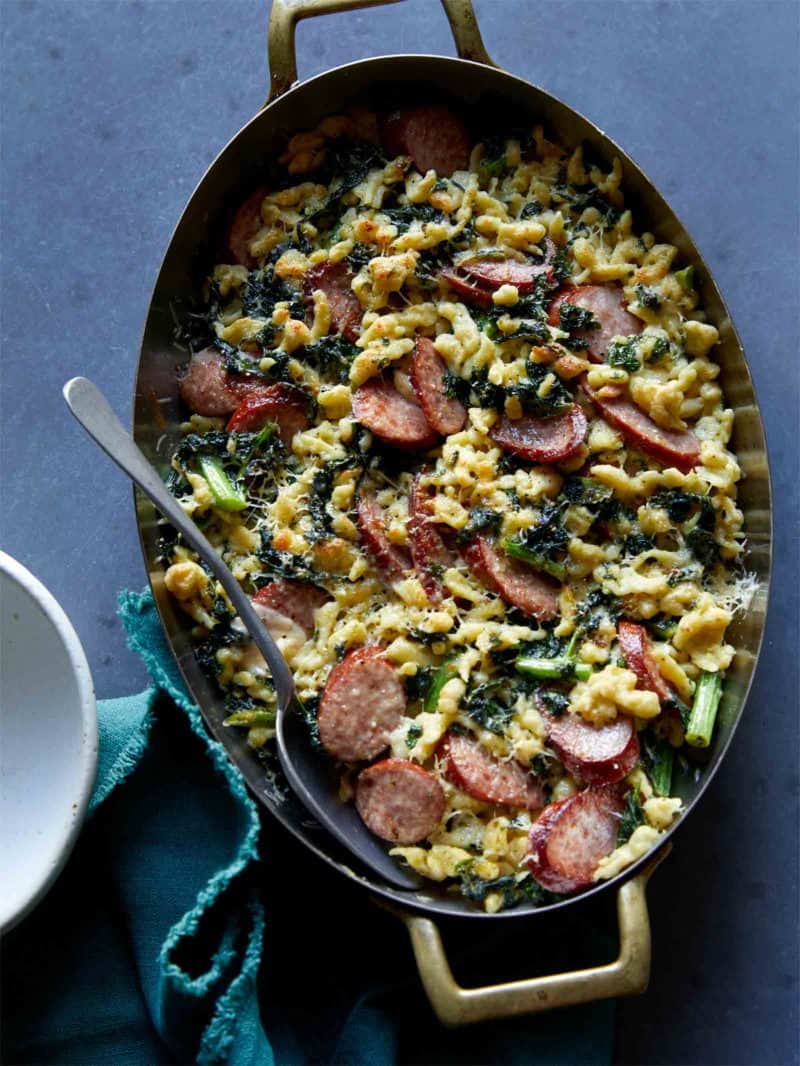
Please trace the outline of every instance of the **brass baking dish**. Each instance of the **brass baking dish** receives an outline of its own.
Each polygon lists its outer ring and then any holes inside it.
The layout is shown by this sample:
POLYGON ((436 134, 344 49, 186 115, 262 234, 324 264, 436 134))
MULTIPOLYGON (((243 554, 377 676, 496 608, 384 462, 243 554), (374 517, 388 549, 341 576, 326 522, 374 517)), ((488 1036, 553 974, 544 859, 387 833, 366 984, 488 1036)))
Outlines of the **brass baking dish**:
MULTIPOLYGON (((134 422, 136 441, 156 466, 166 472, 180 424, 176 368, 186 358, 172 343, 174 303, 197 294, 199 281, 214 261, 213 251, 225 206, 238 203, 259 181, 258 162, 267 154, 279 152, 293 132, 308 128, 355 97, 378 99, 391 89, 427 86, 469 106, 487 98, 502 100, 504 113, 542 122, 566 145, 586 141, 601 158, 622 160, 626 201, 658 239, 677 245, 684 261, 700 266, 702 301, 722 337, 716 351, 727 401, 736 411, 733 443, 744 473, 740 497, 749 547, 749 567, 758 577, 758 590, 748 612, 734 623, 729 637, 738 650, 728 676, 708 764, 698 783, 683 785, 686 810, 693 810, 722 760, 745 705, 763 636, 771 563, 771 494, 764 433, 751 379, 738 336, 711 274, 679 220, 637 165, 596 126, 547 92, 494 66, 484 47, 470 0, 442 0, 454 36, 458 58, 417 55, 395 55, 352 62, 297 84, 294 38, 295 23, 302 18, 385 3, 395 0, 273 0, 268 41, 271 89, 267 102, 219 154, 194 191, 173 235, 159 273, 148 314, 136 380, 134 422)), ((647 879, 670 845, 581 896, 537 909, 526 907, 491 915, 478 911, 466 900, 431 890, 407 894, 378 883, 352 865, 337 844, 309 822, 307 813, 280 780, 271 781, 237 732, 221 727, 223 712, 214 689, 195 663, 187 621, 177 614, 165 590, 158 552, 159 527, 151 504, 137 494, 136 507, 144 557, 163 625, 181 670, 212 734, 220 741, 262 804, 319 858, 356 882, 407 923, 422 980, 434 1008, 443 1023, 454 1025, 645 991, 650 969, 650 935, 645 893, 647 879), (599 893, 617 891, 620 948, 617 960, 608 966, 482 988, 462 989, 453 979, 434 918, 444 915, 479 921, 539 920, 599 893)))

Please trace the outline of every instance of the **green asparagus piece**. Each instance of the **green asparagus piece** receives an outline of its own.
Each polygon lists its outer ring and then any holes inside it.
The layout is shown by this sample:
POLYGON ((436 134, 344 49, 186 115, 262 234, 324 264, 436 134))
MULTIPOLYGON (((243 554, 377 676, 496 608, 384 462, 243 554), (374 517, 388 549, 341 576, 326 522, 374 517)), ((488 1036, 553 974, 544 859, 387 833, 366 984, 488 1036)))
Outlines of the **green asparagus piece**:
POLYGON ((692 706, 686 733, 686 742, 692 747, 709 747, 722 691, 722 679, 720 673, 703 671, 696 685, 692 706))
POLYGON ((691 290, 694 286, 694 267, 691 265, 683 269, 675 272, 675 277, 684 290, 691 290))
POLYGON ((588 663, 576 662, 566 658, 547 659, 525 656, 516 658, 516 669, 522 673, 540 680, 555 680, 576 679, 580 681, 586 681, 592 674, 592 668, 588 663))
POLYGON ((434 713, 438 707, 439 698, 442 690, 446 683, 455 676, 455 663, 449 660, 442 663, 437 669, 434 675, 425 697, 423 707, 424 711, 434 713))
POLYGON ((650 771, 650 778, 654 791, 658 796, 669 797, 671 793, 674 757, 674 750, 667 740, 662 740, 659 744, 655 754, 655 758, 650 771))
POLYGON ((276 711, 256 709, 247 709, 233 713, 225 719, 223 724, 228 725, 271 728, 275 725, 276 711))
POLYGON ((538 553, 532 551, 524 545, 510 539, 504 539, 501 545, 506 553, 514 558, 524 561, 538 570, 542 570, 561 581, 566 580, 566 564, 559 562, 553 561, 538 553))
POLYGON ((219 460, 211 456, 201 456, 199 460, 200 471, 207 483, 216 505, 225 511, 239 511, 247 508, 247 502, 239 488, 235 486, 223 468, 219 460))

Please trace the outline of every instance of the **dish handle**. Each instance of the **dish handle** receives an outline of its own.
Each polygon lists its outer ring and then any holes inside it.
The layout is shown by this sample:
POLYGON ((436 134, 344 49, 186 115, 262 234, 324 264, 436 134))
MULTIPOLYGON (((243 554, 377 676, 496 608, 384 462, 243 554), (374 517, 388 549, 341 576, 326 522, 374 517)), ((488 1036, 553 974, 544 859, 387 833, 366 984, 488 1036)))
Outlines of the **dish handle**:
POLYGON ((386 907, 404 922, 409 932, 419 974, 432 1007, 441 1023, 451 1027, 537 1012, 598 1000, 644 993, 649 981, 651 958, 650 924, 646 898, 646 885, 652 873, 672 848, 668 844, 635 876, 620 887, 617 896, 619 939, 619 956, 607 965, 477 988, 463 988, 456 982, 447 959, 440 933, 434 921, 391 906, 386 907))
MULTIPOLYGON (((399 2, 399 0, 273 0, 270 15, 268 33, 268 58, 270 74, 270 92, 265 106, 287 91, 298 79, 295 43, 295 26, 302 19, 322 15, 399 2)), ((471 0, 441 0, 451 28, 459 58, 495 66, 485 49, 471 0)))

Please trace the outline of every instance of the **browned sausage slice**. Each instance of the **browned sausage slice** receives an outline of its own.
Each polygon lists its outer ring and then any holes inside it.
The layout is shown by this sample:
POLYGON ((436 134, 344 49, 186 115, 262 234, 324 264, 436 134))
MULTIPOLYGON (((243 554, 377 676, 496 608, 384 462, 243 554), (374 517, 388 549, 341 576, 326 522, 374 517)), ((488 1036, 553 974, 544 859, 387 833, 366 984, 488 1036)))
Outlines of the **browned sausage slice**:
POLYGON ((391 113, 384 123, 383 138, 388 151, 394 155, 409 155, 422 175, 432 168, 441 177, 450 176, 455 170, 465 170, 468 166, 471 147, 471 142, 465 126, 461 119, 445 106, 431 105, 391 113))
POLYGON ((574 330, 571 335, 585 341, 589 358, 595 362, 603 362, 609 344, 615 336, 627 336, 640 334, 645 324, 627 311, 621 287, 614 283, 595 285, 567 286, 556 295, 549 309, 549 323, 555 327, 560 327, 560 308, 566 302, 590 311, 599 322, 599 328, 574 330))
POLYGON ((330 598, 323 589, 308 583, 278 578, 258 591, 252 602, 266 606, 290 619, 302 628, 308 637, 313 634, 315 626, 315 612, 330 598))
POLYGON ((359 815, 370 830, 382 839, 398 845, 414 844, 428 837, 440 823, 445 811, 445 796, 439 781, 428 771, 412 762, 391 758, 382 761, 362 771, 357 780, 355 802, 359 815))
MULTIPOLYGON (((548 275, 552 272, 549 253, 541 263, 524 262, 511 259, 496 260, 486 259, 478 259, 459 264, 460 269, 480 286, 491 290, 495 290, 506 284, 515 286, 520 294, 528 293, 533 289, 537 278, 543 274, 548 275)), ((509 313, 513 314, 513 308, 509 308, 509 313)))
POLYGON ((335 758, 343 762, 352 762, 373 759, 387 748, 391 732, 399 726, 407 705, 404 688, 395 670, 379 646, 368 646, 349 653, 331 672, 322 696, 318 716, 319 737, 324 747, 335 758))
POLYGON ((542 786, 521 764, 513 760, 500 760, 494 757, 475 740, 465 735, 448 733, 437 751, 446 778, 467 794, 484 802, 494 803, 536 811, 543 806, 544 798, 542 786))
POLYGON ((564 894, 588 887, 599 862, 615 849, 620 817, 624 807, 623 795, 619 786, 589 788, 548 806, 533 825, 530 832, 528 862, 532 875, 542 887, 553 892, 564 894))
POLYGON ((333 330, 344 335, 350 342, 355 342, 359 336, 363 311, 358 298, 351 288, 353 276, 344 262, 335 263, 325 262, 311 267, 302 279, 306 301, 309 306, 313 306, 313 293, 317 290, 324 292, 329 304, 333 330))
POLYGON ((554 463, 566 460, 577 453, 583 444, 587 429, 587 419, 579 405, 574 404, 562 413, 545 418, 529 415, 513 420, 504 415, 490 432, 491 437, 506 451, 534 462, 545 463, 554 463))
POLYGON ((667 466, 674 466, 683 472, 689 472, 700 460, 700 441, 691 431, 675 431, 662 428, 634 403, 623 397, 601 397, 583 380, 580 385, 606 421, 617 429, 637 447, 667 466))
POLYGON ((560 717, 543 714, 548 731, 549 743, 569 772, 586 784, 603 785, 615 783, 625 777, 635 766, 639 757, 639 742, 632 719, 623 715, 611 722, 598 726, 592 724, 575 714, 567 713, 560 717))
POLYGON ((382 509, 372 494, 364 493, 359 497, 357 508, 357 523, 364 547, 373 558, 386 580, 391 581, 401 580, 411 567, 411 560, 405 549, 390 542, 385 534, 386 522, 382 509))
POLYGON ((653 653, 650 638, 643 626, 624 619, 618 623, 618 641, 628 666, 636 675, 640 686, 656 693, 661 701, 671 696, 670 688, 661 675, 653 653))
POLYGON ((192 412, 210 417, 225 415, 234 410, 239 402, 234 389, 230 387, 229 378, 220 355, 216 349, 210 347, 194 355, 180 381, 179 388, 182 400, 192 412))
POLYGON ((353 414, 359 422, 386 443, 405 450, 425 450, 434 446, 440 438, 428 422, 422 409, 418 404, 402 395, 387 378, 379 376, 369 379, 357 389, 352 399, 353 414))
POLYGON ((465 408, 457 399, 448 396, 446 390, 446 366, 436 350, 431 340, 425 337, 416 337, 410 376, 414 391, 427 421, 434 430, 444 436, 459 432, 463 428, 467 415, 465 408))
POLYGON ((233 262, 248 267, 254 266, 255 262, 249 251, 250 243, 263 225, 261 213, 261 205, 268 191, 264 188, 260 188, 244 201, 235 214, 228 231, 227 244, 233 262))
POLYGON ((227 426, 228 432, 254 432, 261 429, 267 422, 277 423, 280 437, 284 444, 289 445, 294 435, 308 427, 307 406, 306 395, 299 389, 286 383, 278 383, 252 392, 243 399, 236 409, 227 426))
POLYGON ((429 505, 425 494, 419 485, 419 475, 414 476, 409 497, 409 507, 408 536, 414 568, 428 598, 433 603, 438 603, 442 599, 443 589, 440 576, 443 571, 453 565, 454 559, 432 520, 429 505))
POLYGON ((468 302, 484 308, 489 308, 493 304, 491 291, 460 275, 454 269, 445 268, 440 271, 439 277, 443 280, 468 302))
POLYGON ((558 599, 560 586, 551 578, 512 558, 497 550, 489 537, 479 533, 470 544, 464 553, 469 566, 485 584, 499 595, 508 603, 543 622, 554 618, 558 612, 558 599))

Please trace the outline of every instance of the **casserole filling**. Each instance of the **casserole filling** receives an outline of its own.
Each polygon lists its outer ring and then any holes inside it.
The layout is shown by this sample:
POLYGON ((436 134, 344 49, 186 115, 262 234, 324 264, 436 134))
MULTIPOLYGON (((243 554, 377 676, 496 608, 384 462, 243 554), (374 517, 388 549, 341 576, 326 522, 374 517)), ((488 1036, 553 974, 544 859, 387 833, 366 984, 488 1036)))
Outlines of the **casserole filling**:
MULTIPOLYGON (((701 769, 734 648, 724 639, 729 622, 749 602, 755 583, 743 570, 742 515, 736 505, 737 459, 727 447, 734 419, 717 382, 716 331, 699 306, 693 267, 677 263, 677 249, 636 230, 622 193, 622 169, 549 141, 541 127, 481 137, 452 112, 437 105, 378 116, 357 110, 294 136, 260 187, 230 215, 223 248, 196 307, 177 314, 176 341, 191 354, 179 384, 187 415, 169 487, 215 545, 253 601, 292 669, 312 737, 341 767, 341 793, 400 861, 492 912, 527 900, 540 904, 613 876, 652 847, 681 811, 680 781, 701 769)), ((198 658, 222 689, 232 727, 247 729, 250 745, 270 764, 275 701, 268 672, 219 587, 185 544, 167 533, 163 550, 167 587, 194 622, 198 658)))

